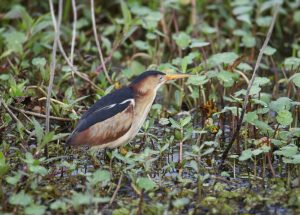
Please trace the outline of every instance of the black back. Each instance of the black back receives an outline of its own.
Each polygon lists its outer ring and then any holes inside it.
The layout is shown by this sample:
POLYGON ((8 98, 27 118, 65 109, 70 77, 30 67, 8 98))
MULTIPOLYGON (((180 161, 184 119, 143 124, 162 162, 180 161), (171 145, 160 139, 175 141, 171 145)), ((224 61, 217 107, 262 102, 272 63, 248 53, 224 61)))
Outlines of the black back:
POLYGON ((115 91, 103 97, 99 100, 93 105, 84 113, 75 129, 75 132, 80 132, 99 122, 101 122, 121 112, 125 109, 127 108, 130 103, 130 101, 127 102, 123 104, 119 104, 126 100, 135 98, 134 97, 133 91, 130 87, 126 87, 115 91), (103 108, 114 104, 117 104, 113 107, 108 109, 103 108))

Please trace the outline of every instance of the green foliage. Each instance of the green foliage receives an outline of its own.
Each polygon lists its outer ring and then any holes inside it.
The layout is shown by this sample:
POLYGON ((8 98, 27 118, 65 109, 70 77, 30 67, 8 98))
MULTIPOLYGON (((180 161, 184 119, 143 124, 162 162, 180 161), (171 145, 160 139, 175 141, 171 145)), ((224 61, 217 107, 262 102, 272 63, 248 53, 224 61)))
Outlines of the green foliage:
POLYGON ((139 188, 146 190, 144 191, 149 191, 153 190, 156 186, 156 183, 152 180, 148 178, 142 177, 143 178, 138 178, 137 180, 137 184, 139 188))
POLYGON ((6 163, 6 162, 3 152, 0 151, 0 175, 3 177, 7 172, 9 168, 7 164, 6 163))
POLYGON ((33 201, 31 196, 25 193, 24 190, 23 190, 18 193, 11 196, 10 195, 9 202, 10 204, 17 205, 26 206, 32 203, 32 201, 33 201))
MULTIPOLYGON (((40 1, 14 1, 2 0, 1 4, 0 37, 0 140, 0 213, 31 214, 200 214, 273 213, 277 210, 285 214, 300 213, 299 198, 300 153, 299 149, 300 127, 299 97, 300 89, 300 54, 299 37, 300 9, 297 1, 263 1, 239 0, 222 2, 181 0, 177 1, 138 1, 128 0, 95 2, 95 7, 98 38, 112 84, 106 80, 93 35, 89 3, 77 1, 77 19, 74 57, 72 61, 77 71, 72 70, 59 47, 57 51, 56 64, 53 89, 51 93, 50 132, 45 132, 45 102, 49 82, 54 30, 48 2, 40 1), (85 110, 103 96, 128 84, 135 76, 146 70, 158 70, 168 73, 185 73, 191 75, 188 79, 170 82, 161 87, 147 119, 138 135, 123 149, 107 150, 94 153, 84 148, 64 148, 65 140, 85 110), (272 20, 274 3, 281 3, 278 17, 268 45, 263 51, 263 57, 249 94, 249 100, 242 123, 238 125, 242 112, 242 108, 257 57, 272 20), (222 155, 238 126, 242 126, 224 163, 225 170, 218 170, 222 155), (179 148, 178 143, 182 143, 183 161, 179 162, 179 148)), ((70 57, 73 17, 72 0, 64 0, 63 15, 60 31, 60 41, 66 56, 70 57)), ((54 1, 55 14, 58 13, 58 1, 54 1)))

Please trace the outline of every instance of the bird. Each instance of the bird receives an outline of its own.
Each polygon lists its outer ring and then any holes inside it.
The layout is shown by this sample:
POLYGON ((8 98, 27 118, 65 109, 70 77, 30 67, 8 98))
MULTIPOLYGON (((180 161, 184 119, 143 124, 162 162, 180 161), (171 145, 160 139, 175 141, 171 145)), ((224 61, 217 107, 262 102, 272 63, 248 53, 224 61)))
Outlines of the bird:
POLYGON ((152 70, 144 72, 135 78, 129 85, 104 96, 93 105, 84 113, 73 131, 70 135, 66 142, 66 146, 72 146, 76 147, 81 146, 88 146, 94 149, 115 148, 130 142, 135 137, 142 126, 150 110, 156 96, 157 91, 159 87, 168 81, 178 79, 189 77, 191 75, 185 74, 166 74, 160 71, 152 70))

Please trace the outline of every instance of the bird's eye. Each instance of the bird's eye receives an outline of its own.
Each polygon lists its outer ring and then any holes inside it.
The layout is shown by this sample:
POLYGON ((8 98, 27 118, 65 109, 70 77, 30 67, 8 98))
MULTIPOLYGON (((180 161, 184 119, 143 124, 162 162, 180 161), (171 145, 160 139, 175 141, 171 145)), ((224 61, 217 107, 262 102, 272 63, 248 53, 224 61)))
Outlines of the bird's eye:
POLYGON ((162 81, 163 80, 163 76, 160 76, 159 80, 162 81))

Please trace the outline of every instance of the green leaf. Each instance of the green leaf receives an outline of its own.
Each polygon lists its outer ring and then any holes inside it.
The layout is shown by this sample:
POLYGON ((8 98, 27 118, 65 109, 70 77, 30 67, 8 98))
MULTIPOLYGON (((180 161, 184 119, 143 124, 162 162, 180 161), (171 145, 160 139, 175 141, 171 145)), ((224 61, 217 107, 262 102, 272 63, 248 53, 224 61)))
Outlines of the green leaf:
POLYGON ((32 63, 33 65, 40 69, 44 67, 46 64, 46 59, 42 57, 35 57, 37 58, 33 58, 32 63))
POLYGON ((190 202, 188 198, 180 198, 173 201, 173 203, 174 207, 179 208, 181 208, 186 205, 190 202))
MULTIPOLYGON (((8 32, 3 34, 4 37, 6 42, 6 46, 9 51, 10 49, 12 53, 13 52, 20 54, 23 52, 23 44, 26 40, 26 36, 23 32, 19 32, 14 30, 15 31, 8 32)), ((2 57, 2 56, 0 57, 1 59, 2 57)))
POLYGON ((80 193, 73 191, 73 194, 71 200, 71 204, 76 208, 81 205, 87 205, 92 203, 93 196, 89 193, 80 193))
POLYGON ((146 42, 140 40, 136 40, 135 42, 134 40, 134 46, 138 48, 140 50, 149 50, 150 48, 149 44, 146 42))
POLYGON ((251 150, 252 149, 248 149, 244 150, 239 158, 240 161, 244 161, 250 159, 251 158, 253 154, 251 150))
POLYGON ((272 21, 272 17, 270 16, 266 16, 264 17, 258 17, 256 20, 257 25, 261 27, 269 27, 272 21))
POLYGON ((142 177, 137 179, 137 184, 140 188, 146 190, 144 191, 148 191, 152 190, 157 186, 156 183, 152 180, 146 177, 142 177))
POLYGON ((277 50, 274 48, 270 46, 267 46, 264 51, 264 54, 270 56, 272 56, 277 50))
POLYGON ((191 45, 190 44, 190 48, 198 48, 210 45, 210 43, 208 42, 203 42, 193 41, 191 45))
POLYGON ((34 163, 35 164, 29 165, 29 170, 33 173, 38 174, 42 176, 45 176, 48 172, 48 170, 44 167, 38 164, 34 163))
POLYGON ((291 78, 291 79, 295 85, 299 88, 300 88, 300 73, 298 73, 294 74, 291 78))
POLYGON ((242 15, 237 16, 237 19, 248 24, 249 25, 253 24, 251 23, 251 19, 249 14, 244 14, 242 15))
POLYGON ((243 43, 245 47, 250 48, 254 47, 256 44, 256 42, 255 37, 254 37, 251 35, 247 35, 243 37, 242 40, 243 43))
POLYGON ((56 210, 60 209, 64 212, 66 212, 68 208, 67 204, 66 202, 59 199, 60 200, 57 200, 51 203, 50 207, 52 210, 56 210))
POLYGON ((293 159, 292 162, 294 164, 300 164, 300 154, 295 154, 297 155, 293 155, 292 158, 293 159))
POLYGON ((191 120, 191 116, 190 115, 184 118, 185 119, 180 120, 180 124, 182 128, 183 127, 188 124, 191 120))
POLYGON ((197 75, 193 76, 192 76, 188 78, 187 83, 188 84, 194 85, 198 86, 203 85, 208 81, 205 75, 200 75, 196 76, 197 75))
POLYGON ((284 61, 284 64, 287 69, 296 68, 300 65, 300 58, 292 57, 288 57, 290 58, 286 58, 284 61))
POLYGON ((47 144, 53 140, 54 135, 54 131, 50 131, 52 132, 47 133, 43 136, 42 141, 40 145, 38 145, 38 148, 41 149, 47 145, 47 144))
POLYGON ((130 28, 132 21, 132 19, 131 14, 128 8, 126 3, 122 0, 121 1, 121 9, 124 20, 125 27, 124 28, 124 32, 128 32, 130 28))
POLYGON ((291 157, 297 154, 298 150, 298 147, 296 145, 292 144, 285 146, 274 152, 274 154, 281 155, 285 157, 291 157))
POLYGON ((17 205, 26 206, 32 203, 33 200, 31 196, 25 193, 24 190, 20 191, 19 193, 11 195, 9 198, 9 203, 13 205, 17 205))
POLYGON ((260 131, 261 132, 265 134, 272 134, 274 131, 268 124, 264 122, 259 120, 255 120, 253 123, 260 131))
POLYGON ((198 172, 199 168, 198 170, 198 165, 196 161, 194 160, 193 159, 190 163, 190 165, 195 172, 198 172))
MULTIPOLYGON (((163 35, 163 34, 158 31, 157 32, 157 27, 158 23, 162 18, 163 17, 161 13, 157 11, 150 11, 147 16, 143 17, 143 21, 142 24, 143 28, 147 29, 147 30, 156 32, 156 34, 163 35)), ((153 39, 154 39, 157 37, 155 36, 153 39)), ((150 33, 149 31, 148 33, 150 33)))
POLYGON ((9 184, 13 185, 17 185, 17 184, 20 180, 22 176, 22 174, 18 172, 13 176, 10 176, 6 177, 6 182, 9 184))
POLYGON ((300 10, 298 10, 294 12, 293 18, 294 22, 299 24, 300 22, 300 10))
POLYGON ((100 183, 103 185, 101 186, 106 186, 110 180, 111 179, 110 174, 110 172, 106 170, 98 170, 94 172, 90 180, 88 181, 90 181, 92 185, 96 185, 96 184, 100 183))
POLYGON ((226 171, 222 171, 221 174, 222 177, 230 177, 230 174, 227 172, 226 171))
POLYGON ((223 112, 229 111, 235 116, 241 116, 241 114, 242 108, 239 108, 235 106, 231 107, 227 106, 225 106, 222 111, 223 112))
POLYGON ((256 77, 254 81, 253 85, 263 86, 269 83, 270 83, 270 79, 265 77, 256 77))
POLYGON ((2 151, 0 151, 0 176, 2 176, 6 174, 9 168, 9 167, 6 163, 5 157, 2 151))
POLYGON ((201 156, 204 156, 208 154, 211 154, 215 149, 211 147, 212 148, 209 148, 202 153, 201 152, 201 156))
POLYGON ((249 64, 245 63, 240 63, 237 68, 240 70, 245 71, 252 71, 253 69, 249 64))
POLYGON ((144 65, 139 62, 135 60, 134 60, 130 62, 129 69, 124 71, 124 73, 122 73, 126 76, 124 77, 131 78, 133 76, 140 74, 146 70, 144 69, 146 69, 144 65))
POLYGON ((208 65, 211 67, 218 66, 216 65, 227 64, 225 65, 232 64, 238 57, 238 55, 236 53, 232 52, 225 52, 223 53, 219 53, 211 56, 208 60, 208 65))
POLYGON ((130 214, 130 211, 127 209, 123 207, 123 208, 114 209, 112 213, 112 215, 126 215, 130 214))
POLYGON ((46 206, 42 205, 38 205, 35 204, 31 205, 30 206, 25 208, 25 214, 28 215, 41 215, 45 214, 46 210, 46 206))
POLYGON ((257 116, 256 112, 248 112, 245 116, 245 121, 252 124, 258 119, 258 114, 257 116))
POLYGON ((164 126, 164 125, 168 125, 170 123, 168 119, 166 118, 160 118, 159 123, 160 124, 164 126))
POLYGON ((0 80, 5 81, 6 81, 10 79, 10 75, 8 74, 4 74, 0 75, 0 80))
POLYGON ((293 122, 293 118, 291 112, 290 112, 287 110, 281 110, 280 112, 279 110, 277 117, 276 115, 277 122, 284 126, 288 126, 289 125, 293 122))
POLYGON ((184 49, 188 47, 191 42, 191 38, 188 34, 184 32, 181 32, 178 34, 173 35, 173 38, 178 46, 182 49, 184 49))
POLYGON ((180 130, 181 128, 180 124, 173 119, 171 118, 169 118, 170 123, 171 121, 172 127, 173 127, 180 130))
POLYGON ((264 152, 263 151, 261 148, 259 148, 254 150, 253 149, 252 153, 255 157, 256 156, 264 152))
POLYGON ((206 24, 207 25, 202 25, 200 28, 201 31, 205 34, 213 34, 217 32, 217 29, 206 24))
POLYGON ((221 81, 224 86, 225 87, 229 87, 233 86, 233 85, 235 81, 235 79, 239 76, 235 73, 234 73, 227 71, 222 71, 217 74, 217 78, 221 81))
POLYGON ((36 135, 38 145, 40 145, 42 142, 42 140, 44 136, 44 132, 42 127, 38 121, 36 120, 34 119, 36 118, 32 118, 33 124, 34 124, 35 132, 35 137, 36 135))
POLYGON ((25 25, 27 31, 28 30, 29 32, 29 29, 32 25, 33 24, 33 20, 28 13, 24 7, 19 5, 15 5, 17 6, 13 6, 11 10, 7 13, 4 15, 4 19, 18 19, 20 18, 25 25))
POLYGON ((233 9, 233 13, 234 15, 238 15, 248 13, 252 11, 252 6, 237 6, 239 7, 236 7, 233 9))
POLYGON ((276 100, 277 101, 272 101, 270 104, 270 109, 273 110, 278 113, 279 112, 282 110, 290 110, 291 106, 292 106, 291 101, 291 99, 287 97, 281 97, 276 100))

